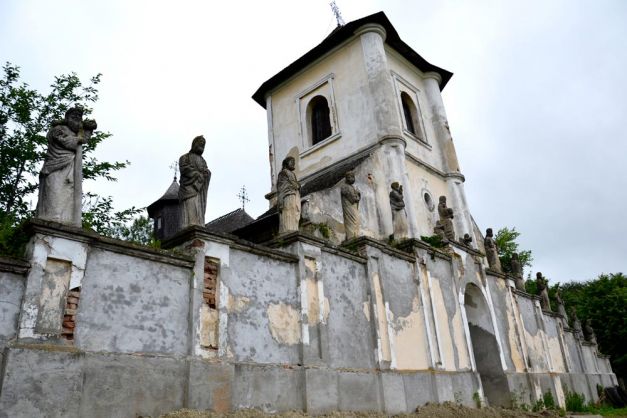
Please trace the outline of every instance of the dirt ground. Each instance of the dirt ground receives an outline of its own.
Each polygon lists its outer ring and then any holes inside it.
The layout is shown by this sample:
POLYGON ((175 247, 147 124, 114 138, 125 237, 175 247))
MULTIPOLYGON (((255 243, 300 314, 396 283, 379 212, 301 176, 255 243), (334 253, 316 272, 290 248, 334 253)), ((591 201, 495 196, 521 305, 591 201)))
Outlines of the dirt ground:
MULTIPOLYGON (((335 412, 315 416, 317 417, 340 418, 344 417, 351 418, 387 418, 391 416, 395 417, 418 418, 495 418, 499 417, 514 418, 524 418, 533 417, 554 418, 559 416, 556 411, 546 411, 539 413, 488 407, 480 409, 470 408, 452 403, 428 404, 419 408, 416 412, 409 414, 388 415, 383 413, 369 412, 335 412)), ((224 414, 184 409, 163 415, 159 418, 281 418, 302 418, 312 416, 302 412, 286 412, 279 414, 268 414, 255 410, 242 410, 224 414)))

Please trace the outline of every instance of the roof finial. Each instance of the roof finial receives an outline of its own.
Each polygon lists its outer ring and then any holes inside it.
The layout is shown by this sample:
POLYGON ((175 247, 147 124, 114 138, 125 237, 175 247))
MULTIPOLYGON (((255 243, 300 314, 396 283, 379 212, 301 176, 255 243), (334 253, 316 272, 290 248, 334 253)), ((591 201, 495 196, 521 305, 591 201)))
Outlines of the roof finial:
POLYGON ((237 195, 237 196, 242 203, 242 209, 245 210, 245 204, 250 201, 247 194, 245 185, 243 185, 240 191, 237 195))
POLYGON ((177 180, 178 166, 178 161, 174 161, 169 167, 169 168, 173 169, 174 173, 174 182, 178 181, 177 180))
POLYGON ((345 23, 342 17, 339 9, 335 1, 336 0, 332 0, 329 4, 335 17, 337 22, 337 26, 340 27, 345 25, 345 23))

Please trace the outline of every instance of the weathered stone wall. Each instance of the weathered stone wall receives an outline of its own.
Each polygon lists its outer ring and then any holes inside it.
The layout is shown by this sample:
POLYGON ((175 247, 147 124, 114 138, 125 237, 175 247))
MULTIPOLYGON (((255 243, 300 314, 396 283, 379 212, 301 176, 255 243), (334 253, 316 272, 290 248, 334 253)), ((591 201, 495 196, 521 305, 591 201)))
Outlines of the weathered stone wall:
POLYGON ((366 237, 354 240, 345 247, 335 247, 324 241, 294 233, 264 247, 194 229, 179 235, 176 254, 142 248, 69 228, 37 223, 30 248, 30 271, 0 273, 0 287, 13 310, 2 311, 3 366, 0 373, 0 417, 79 416, 95 417, 153 415, 184 407, 222 411, 240 408, 258 408, 268 411, 298 409, 313 412, 360 409, 405 412, 427 402, 457 401, 472 406, 474 393, 493 404, 509 404, 511 391, 519 402, 532 403, 549 390, 563 404, 562 386, 594 400, 597 384, 610 385, 616 382, 606 359, 597 355, 596 346, 581 343, 562 327, 561 318, 540 311, 536 298, 513 290, 510 278, 484 271, 482 254, 458 245, 440 251, 418 241, 407 241, 400 250, 366 237), (69 316, 74 318, 74 339, 64 338, 69 316), (16 309, 21 299, 21 321, 17 321, 16 309))

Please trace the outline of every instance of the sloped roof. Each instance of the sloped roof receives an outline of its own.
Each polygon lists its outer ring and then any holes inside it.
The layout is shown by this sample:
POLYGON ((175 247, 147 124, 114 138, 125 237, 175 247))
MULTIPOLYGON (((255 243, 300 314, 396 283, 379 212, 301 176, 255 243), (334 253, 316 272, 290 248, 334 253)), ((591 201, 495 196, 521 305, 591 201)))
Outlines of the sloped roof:
POLYGON ((430 64, 400 38, 396 30, 383 12, 379 12, 351 22, 343 26, 338 27, 327 36, 322 42, 261 85, 252 97, 261 107, 266 107, 265 95, 285 81, 340 44, 353 36, 355 31, 366 24, 380 24, 386 31, 386 37, 385 42, 411 63, 424 72, 437 72, 442 79, 440 86, 441 91, 453 75, 451 72, 430 64))
POLYGON ((221 216, 209 222, 205 226, 209 231, 214 232, 230 233, 235 230, 243 227, 254 221, 252 217, 246 213, 244 209, 239 208, 231 212, 221 216))
POLYGON ((162 203, 174 201, 178 201, 179 185, 175 177, 173 181, 170 185, 164 194, 158 199, 147 207, 148 214, 151 218, 153 212, 160 203, 162 203))

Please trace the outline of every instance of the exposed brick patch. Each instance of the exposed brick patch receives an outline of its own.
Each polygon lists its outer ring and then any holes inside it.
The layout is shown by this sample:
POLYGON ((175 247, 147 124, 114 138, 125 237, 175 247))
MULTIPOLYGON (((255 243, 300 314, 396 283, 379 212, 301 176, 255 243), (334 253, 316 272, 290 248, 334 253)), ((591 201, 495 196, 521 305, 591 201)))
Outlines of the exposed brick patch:
POLYGON ((205 258, 204 269, 204 274, 203 297, 205 303, 212 309, 216 309, 216 292, 217 286, 218 266, 218 262, 209 258, 205 258))
POLYGON ((67 295, 63 321, 62 328, 62 337, 71 343, 73 343, 74 337, 74 332, 76 324, 75 319, 80 299, 80 286, 70 290, 67 295))

